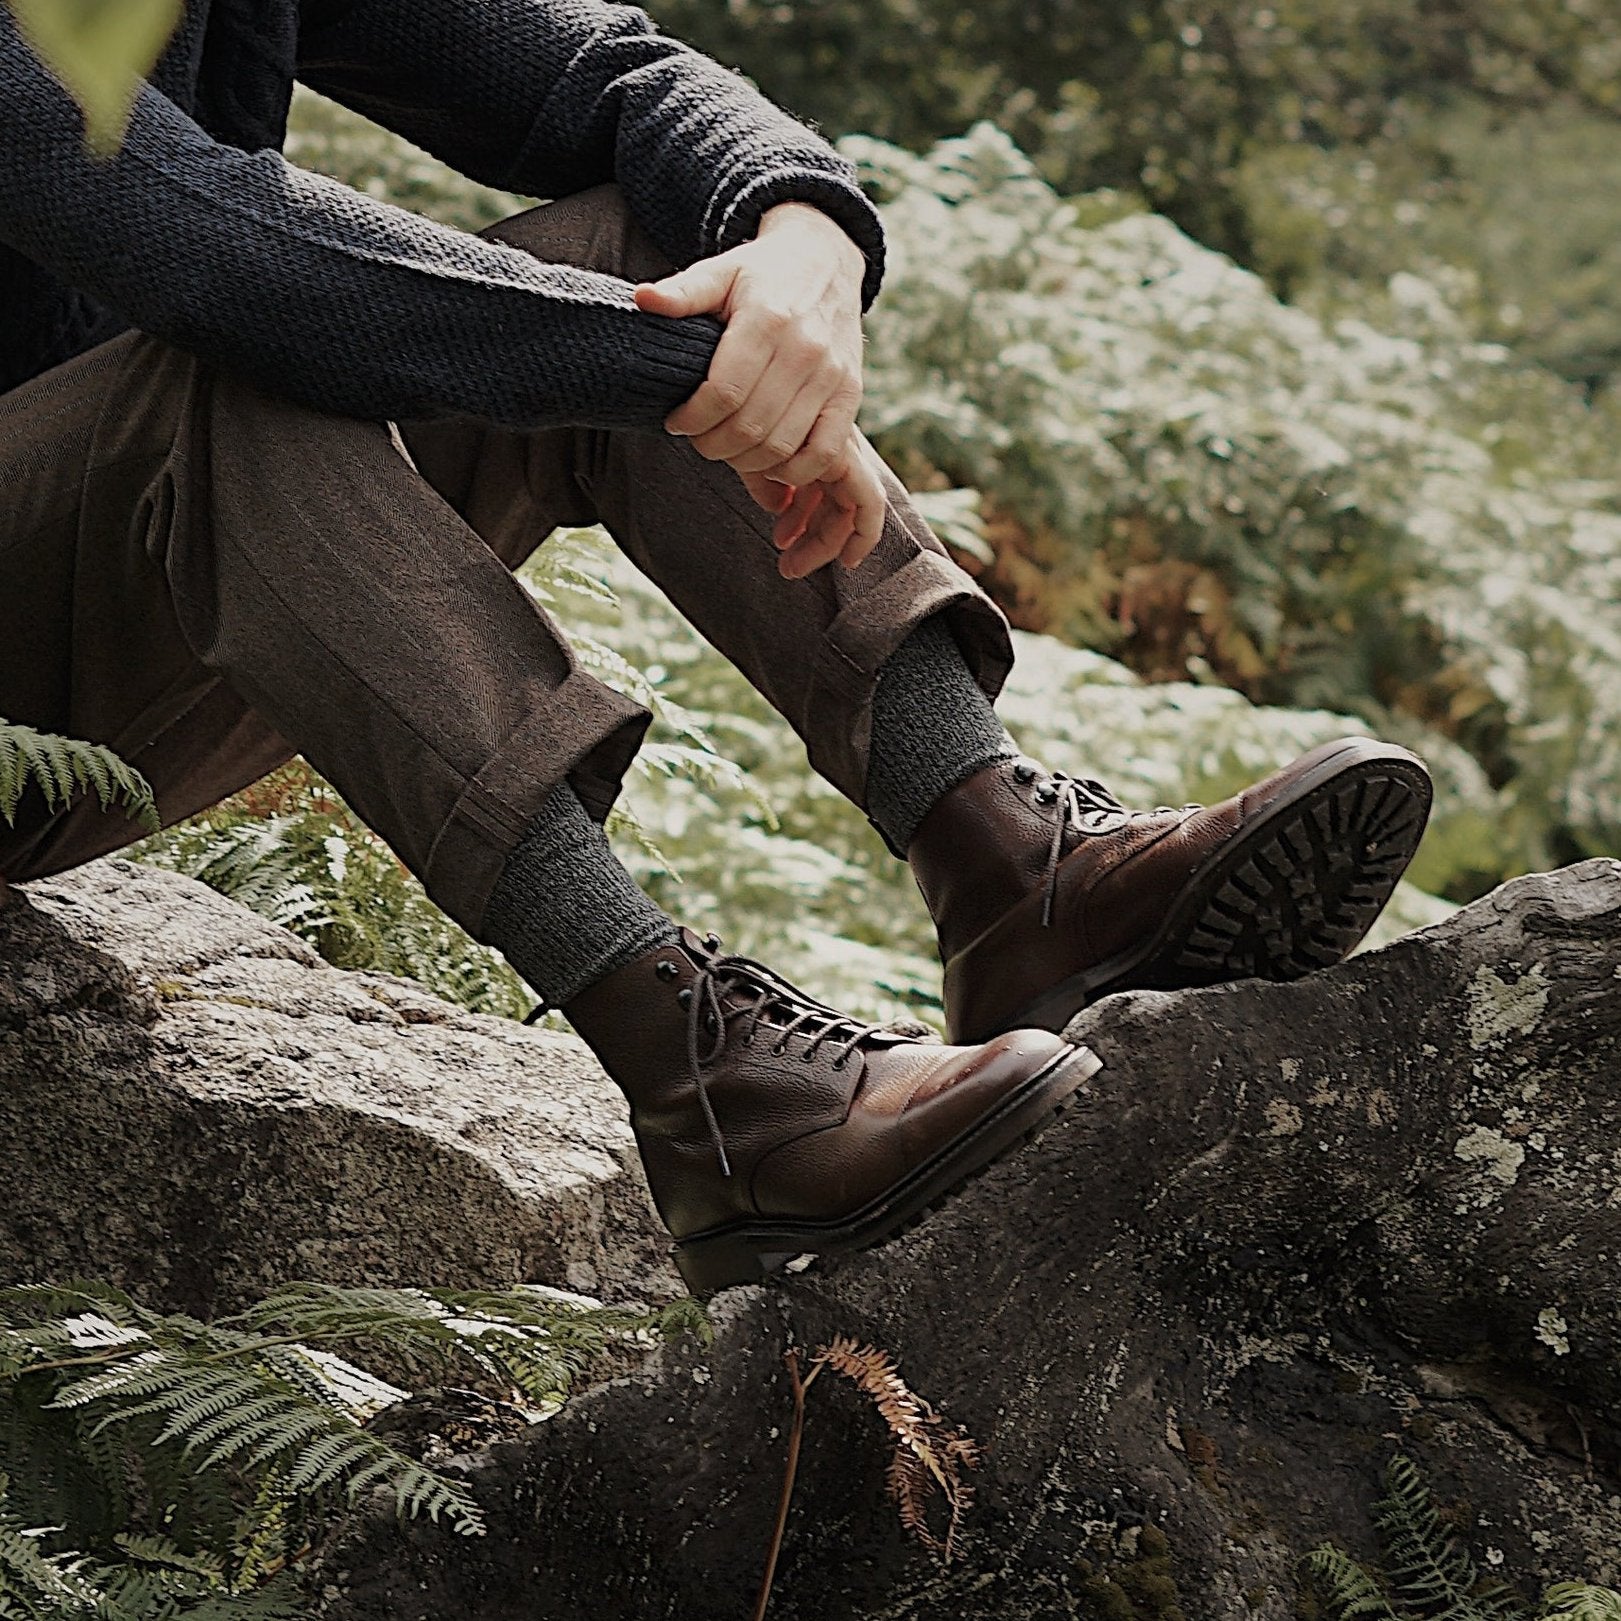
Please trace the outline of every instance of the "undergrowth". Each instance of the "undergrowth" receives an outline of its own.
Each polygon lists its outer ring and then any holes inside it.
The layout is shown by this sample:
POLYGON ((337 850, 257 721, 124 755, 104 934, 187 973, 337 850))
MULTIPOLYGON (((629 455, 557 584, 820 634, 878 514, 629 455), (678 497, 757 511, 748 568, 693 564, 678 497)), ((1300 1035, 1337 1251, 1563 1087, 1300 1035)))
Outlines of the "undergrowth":
POLYGON ((1534 1621, 1621 1621, 1621 1592, 1584 1583, 1568 1582, 1551 1585, 1534 1611, 1510 1584, 1481 1570, 1474 1556, 1435 1507, 1429 1487, 1411 1460, 1397 1456, 1385 1470, 1385 1495, 1375 1506, 1373 1517, 1381 1554, 1382 1570, 1370 1571, 1339 1549, 1324 1545, 1307 1556, 1301 1569, 1308 1589, 1320 1603, 1326 1621, 1534 1621))
POLYGON ((654 1314, 606 1309, 539 1287, 478 1291, 289 1287, 245 1311, 213 1322, 146 1309, 120 1291, 90 1282, 0 1290, 0 1618, 93 1617, 98 1621, 275 1620, 300 1614, 300 1570, 362 1498, 387 1492, 402 1516, 424 1516, 465 1537, 483 1534, 483 1516, 466 1486, 409 1455, 371 1422, 410 1394, 370 1370, 423 1385, 453 1377, 531 1423, 556 1411, 587 1364, 619 1342, 644 1341, 702 1323, 691 1302, 654 1314))

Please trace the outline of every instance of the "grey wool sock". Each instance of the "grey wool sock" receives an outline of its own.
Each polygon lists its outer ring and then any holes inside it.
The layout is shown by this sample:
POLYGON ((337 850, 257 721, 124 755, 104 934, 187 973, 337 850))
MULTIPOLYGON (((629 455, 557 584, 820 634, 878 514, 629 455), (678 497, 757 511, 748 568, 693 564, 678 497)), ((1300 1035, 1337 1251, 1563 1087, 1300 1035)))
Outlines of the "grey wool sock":
POLYGON ((602 827, 591 818, 567 783, 556 788, 508 857, 486 907, 482 933, 550 1007, 560 1007, 617 968, 679 937, 678 926, 641 891, 612 851, 602 827))
POLYGON ((903 856, 921 822, 941 796, 986 766, 1019 753, 975 679, 945 621, 938 614, 920 624, 882 667, 875 696, 872 739, 867 785, 868 815, 894 852, 903 856))

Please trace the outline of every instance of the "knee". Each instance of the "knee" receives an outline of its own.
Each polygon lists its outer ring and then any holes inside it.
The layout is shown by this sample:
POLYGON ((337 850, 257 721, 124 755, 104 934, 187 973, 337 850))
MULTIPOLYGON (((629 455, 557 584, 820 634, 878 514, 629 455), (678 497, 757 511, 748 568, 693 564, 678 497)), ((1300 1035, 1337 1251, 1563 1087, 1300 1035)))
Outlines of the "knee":
POLYGON ((545 262, 567 264, 632 280, 660 279, 676 267, 651 240, 635 218, 625 194, 617 184, 605 184, 559 199, 500 222, 481 233, 487 238, 517 247, 545 262))

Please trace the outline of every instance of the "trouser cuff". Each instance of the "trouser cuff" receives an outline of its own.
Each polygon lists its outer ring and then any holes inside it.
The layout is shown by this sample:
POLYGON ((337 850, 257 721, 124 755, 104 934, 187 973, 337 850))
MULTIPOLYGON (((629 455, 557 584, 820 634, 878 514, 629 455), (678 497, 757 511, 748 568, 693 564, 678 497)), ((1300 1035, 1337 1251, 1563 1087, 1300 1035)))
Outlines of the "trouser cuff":
POLYGON ((461 793, 431 846, 423 882, 432 900, 479 938, 490 896, 506 860, 558 785, 567 780, 592 819, 605 823, 651 720, 647 711, 578 668, 567 675, 545 706, 519 725, 461 793), (559 716, 570 718, 566 729, 559 726, 559 716))

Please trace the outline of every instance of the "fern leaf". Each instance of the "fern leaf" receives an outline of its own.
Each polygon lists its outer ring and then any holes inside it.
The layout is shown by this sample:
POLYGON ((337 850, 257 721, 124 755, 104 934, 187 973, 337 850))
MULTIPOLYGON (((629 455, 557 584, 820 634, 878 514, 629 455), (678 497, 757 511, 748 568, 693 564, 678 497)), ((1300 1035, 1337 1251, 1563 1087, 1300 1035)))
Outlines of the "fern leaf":
POLYGON ((1454 1621, 1506 1621, 1525 1612, 1514 1596, 1496 1584, 1486 1585, 1467 1548, 1442 1525, 1425 1482, 1412 1461, 1398 1455, 1387 1468, 1385 1476, 1387 1496, 1375 1506, 1374 1520, 1383 1544, 1388 1583, 1404 1605, 1454 1621))
POLYGON ((459 1485, 426 1469, 413 1465, 409 1471, 398 1478, 395 1490, 396 1502, 401 1511, 414 1517, 423 1513, 436 1524, 443 1515, 449 1522, 451 1529, 463 1536, 480 1536, 484 1534, 484 1524, 481 1512, 468 1491, 459 1485))
POLYGON ((215 1596, 186 1609, 184 1621, 308 1621, 308 1602, 290 1576, 281 1576, 254 1592, 215 1596))
POLYGON ((41 1546, 42 1532, 23 1527, 7 1508, 10 1481, 0 1474, 0 1615, 14 1607, 19 1615, 47 1617, 93 1613, 104 1597, 85 1572, 85 1562, 79 1556, 46 1554, 41 1546))
POLYGON ((215 1586, 224 1584, 224 1561, 213 1553, 189 1554, 168 1538, 150 1535, 120 1534, 114 1539, 117 1546, 137 1562, 145 1565, 189 1574, 215 1586))
POLYGON ((1541 1615, 1547 1621, 1621 1621, 1621 1592, 1584 1583, 1570 1582, 1552 1585, 1544 1594, 1541 1615))
POLYGON ((94 793, 104 811, 118 804, 133 818, 154 832, 159 824, 154 796, 145 778, 105 746, 46 733, 0 718, 0 818, 12 825, 24 793, 31 784, 38 788, 49 810, 62 810, 82 793, 94 793))
POLYGON ((1401 1621, 1371 1577, 1360 1565, 1339 1550, 1326 1546, 1313 1551, 1302 1563, 1303 1572, 1326 1607, 1328 1621, 1401 1621))

